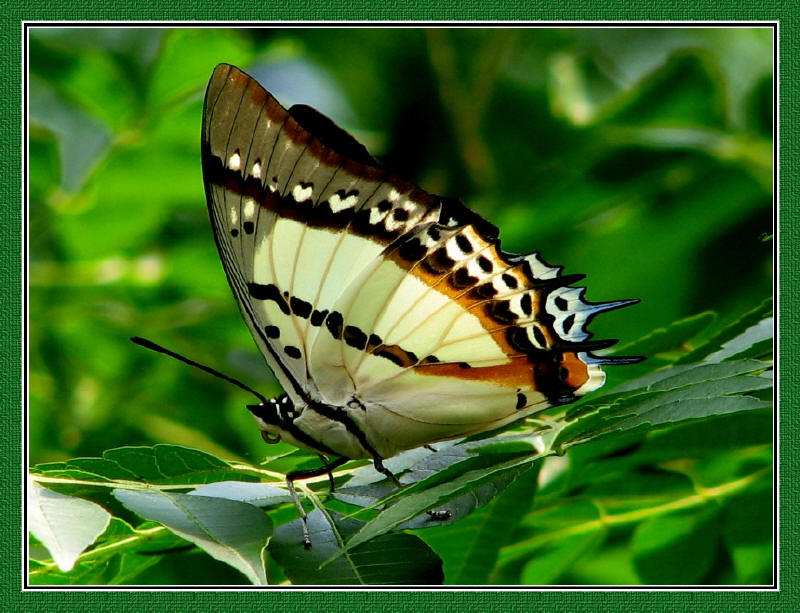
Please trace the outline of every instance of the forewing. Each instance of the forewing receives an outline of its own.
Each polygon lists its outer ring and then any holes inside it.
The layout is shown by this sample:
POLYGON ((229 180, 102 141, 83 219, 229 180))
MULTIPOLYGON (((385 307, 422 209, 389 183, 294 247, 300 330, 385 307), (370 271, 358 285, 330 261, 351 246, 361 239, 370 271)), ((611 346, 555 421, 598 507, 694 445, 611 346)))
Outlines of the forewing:
POLYGON ((206 93, 202 137, 203 170, 212 227, 224 269, 244 318, 258 346, 284 388, 295 400, 301 398, 325 401, 350 380, 341 363, 309 360, 309 350, 321 335, 337 345, 342 341, 333 334, 340 317, 332 307, 346 287, 377 259, 384 247, 418 222, 436 202, 431 196, 385 172, 358 142, 326 118, 308 107, 298 106, 287 111, 253 79, 235 67, 223 64, 215 68, 206 93), (391 201, 413 192, 419 194, 420 205, 405 208, 394 220, 391 201))

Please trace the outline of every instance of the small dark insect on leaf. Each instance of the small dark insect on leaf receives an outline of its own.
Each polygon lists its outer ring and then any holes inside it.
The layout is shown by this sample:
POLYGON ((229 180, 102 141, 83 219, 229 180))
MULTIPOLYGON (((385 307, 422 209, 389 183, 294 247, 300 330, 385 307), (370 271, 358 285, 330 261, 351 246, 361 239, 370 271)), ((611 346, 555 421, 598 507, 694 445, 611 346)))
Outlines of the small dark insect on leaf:
POLYGON ((452 517, 452 511, 448 509, 441 510, 430 510, 426 512, 429 516, 430 520, 435 521, 444 521, 452 517))

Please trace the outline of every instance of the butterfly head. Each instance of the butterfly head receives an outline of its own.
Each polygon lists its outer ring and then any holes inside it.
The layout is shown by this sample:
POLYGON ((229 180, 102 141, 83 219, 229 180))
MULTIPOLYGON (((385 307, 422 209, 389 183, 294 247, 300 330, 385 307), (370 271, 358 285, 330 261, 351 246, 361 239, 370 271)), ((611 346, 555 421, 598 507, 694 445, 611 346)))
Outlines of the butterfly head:
POLYGON ((295 405, 288 395, 284 394, 255 405, 248 405, 247 407, 253 415, 262 433, 262 437, 267 443, 272 444, 280 442, 283 436, 290 433, 291 424, 302 412, 302 408, 295 405))

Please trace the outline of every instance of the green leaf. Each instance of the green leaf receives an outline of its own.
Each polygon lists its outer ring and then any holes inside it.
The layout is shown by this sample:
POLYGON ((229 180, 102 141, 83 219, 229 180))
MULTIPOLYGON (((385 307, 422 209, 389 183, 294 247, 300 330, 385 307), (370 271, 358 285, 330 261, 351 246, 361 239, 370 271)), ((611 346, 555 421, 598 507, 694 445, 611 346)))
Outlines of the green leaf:
POLYGON ((125 447, 108 450, 103 453, 103 458, 107 463, 97 461, 87 464, 82 458, 78 466, 91 466, 94 470, 103 470, 103 475, 113 479, 122 474, 139 481, 160 484, 186 484, 207 483, 226 480, 235 477, 242 479, 258 480, 255 476, 234 469, 227 463, 208 453, 176 445, 159 444, 152 447, 125 447))
POLYGON ((622 391, 632 390, 659 391, 673 390, 682 387, 707 381, 739 376, 760 372, 772 368, 771 364, 755 360, 741 360, 717 364, 702 363, 683 366, 675 366, 658 371, 619 387, 617 390, 622 391))
POLYGON ((265 483, 258 483, 238 481, 222 481, 201 486, 192 490, 189 494, 202 496, 220 498, 248 503, 258 507, 265 507, 292 501, 292 498, 286 489, 279 488, 265 483))
MULTIPOLYGON (((451 481, 468 470, 494 466, 496 459, 476 456, 474 452, 482 450, 498 438, 486 441, 487 445, 471 443, 454 444, 450 442, 436 445, 440 451, 417 455, 423 459, 410 464, 409 470, 400 476, 401 483, 415 485, 398 490, 391 484, 385 482, 372 485, 350 485, 354 482, 360 483, 359 474, 367 468, 356 471, 354 478, 343 487, 337 488, 333 493, 333 498, 361 507, 376 507, 382 504, 390 504, 414 492, 418 492, 440 483, 451 481)), ((413 518, 398 525, 397 529, 414 529, 449 525, 466 516, 493 499, 529 468, 527 464, 514 469, 482 486, 468 490, 460 496, 448 500, 445 506, 437 510, 449 512, 447 519, 435 519, 423 511, 413 518)), ((530 446, 524 445, 521 452, 517 450, 505 457, 530 454, 530 446)), ((366 482, 373 481, 370 476, 366 482)))
MULTIPOLYGON (((458 444, 458 441, 446 441, 434 444, 435 452, 422 447, 405 451, 384 461, 384 465, 398 477, 400 481, 405 484, 417 482, 455 463, 463 460, 471 456, 466 446, 458 444)), ((371 463, 354 472, 348 483, 348 487, 354 487, 367 485, 385 480, 387 476, 375 470, 371 463)))
POLYGON ((43 560, 31 563, 29 576, 32 583, 39 585, 53 584, 68 585, 93 584, 112 584, 117 585, 131 582, 139 574, 162 559, 161 553, 186 545, 186 541, 163 528, 144 527, 137 531, 126 522, 116 517, 112 517, 108 528, 95 542, 93 546, 84 552, 78 559, 73 569, 68 572, 61 571, 58 567, 43 560))
POLYGON ((707 356, 705 360, 709 362, 716 362, 736 358, 740 359, 748 357, 766 357, 772 354, 772 343, 775 321, 771 317, 763 320, 757 324, 746 329, 743 333, 724 344, 721 349, 707 356))
POLYGON ((110 130, 95 119, 72 107, 51 90, 47 84, 36 78, 30 80, 31 122, 43 126, 55 134, 58 140, 61 169, 61 187, 65 192, 75 193, 82 187, 86 179, 100 158, 107 153, 110 143, 110 130))
POLYGON ((727 501, 721 516, 723 542, 730 553, 736 573, 736 582, 742 584, 769 584, 773 582, 773 508, 774 502, 771 485, 767 479, 766 487, 762 487, 757 490, 745 492, 727 501))
POLYGON ((576 561, 594 549, 603 542, 604 536, 603 532, 587 533, 568 536, 537 551, 524 566, 521 574, 520 583, 527 585, 546 585, 556 583, 570 568, 576 561))
POLYGON ((494 481, 505 478, 505 472, 535 461, 530 456, 506 461, 492 466, 471 470, 437 485, 402 496, 394 503, 372 520, 364 525, 348 542, 347 550, 387 532, 431 509, 448 501, 487 485, 494 481))
POLYGON ((362 526, 362 522, 344 518, 335 513, 316 510, 307 516, 312 543, 310 550, 303 547, 302 527, 299 520, 277 528, 268 550, 294 584, 347 585, 355 584, 366 585, 396 584, 419 585, 437 585, 443 582, 442 562, 430 548, 418 537, 408 534, 385 534, 353 548, 344 549, 344 542, 362 526), (331 563, 323 564, 327 560, 335 558, 331 563))
MULTIPOLYGON (((531 466, 523 466, 520 471, 509 471, 513 483, 487 504, 467 517, 449 525, 426 531, 420 535, 443 558, 447 584, 474 585, 490 584, 491 574, 496 564, 500 549, 512 539, 517 525, 533 505, 541 462, 531 466)), ((447 509, 453 509, 453 503, 462 499, 447 502, 447 509)))
POLYGON ((60 494, 49 490, 29 478, 27 508, 29 529, 37 539, 45 545, 62 572, 71 570, 81 553, 105 531, 111 518, 111 514, 101 507, 89 501, 60 494))
POLYGON ((771 368, 769 364, 753 360, 739 360, 715 364, 688 365, 663 369, 620 387, 614 393, 594 401, 600 404, 607 400, 611 403, 567 423, 556 433, 553 445, 563 444, 629 429, 646 424, 652 427, 692 419, 699 419, 733 412, 770 407, 771 403, 743 394, 756 390, 769 388, 772 384, 770 379, 748 375, 771 368))
POLYGON ((678 513, 650 519, 639 525, 635 531, 631 544, 634 562, 637 572, 644 583, 663 585, 694 585, 702 583, 713 563, 720 535, 717 513, 705 511, 698 513, 678 513))
POLYGON ((200 95, 214 68, 221 61, 243 66, 249 61, 252 54, 247 39, 234 31, 222 29, 209 30, 177 29, 171 31, 164 41, 163 47, 153 72, 148 89, 148 93, 150 105, 157 110, 161 107, 180 100, 191 94, 200 95))
POLYGON ((743 315, 733 323, 727 326, 701 345, 689 353, 681 357, 675 364, 699 362, 711 354, 721 349, 723 345, 741 334, 751 327, 756 325, 773 312, 773 298, 768 298, 756 307, 743 315))
POLYGON ((539 555, 540 552, 548 550, 552 543, 558 543, 574 535, 600 532, 605 533, 607 525, 603 523, 599 506, 589 498, 564 499, 540 498, 537 501, 535 509, 524 517, 517 530, 512 541, 501 550, 500 560, 502 565, 508 565, 522 560, 526 561, 539 555))
POLYGON ((146 518, 163 524, 176 534, 198 546, 213 557, 230 565, 243 573, 254 585, 267 585, 267 580, 262 553, 272 533, 272 523, 268 516, 254 506, 244 503, 216 498, 154 491, 118 490, 113 491, 115 497, 130 510, 146 518))

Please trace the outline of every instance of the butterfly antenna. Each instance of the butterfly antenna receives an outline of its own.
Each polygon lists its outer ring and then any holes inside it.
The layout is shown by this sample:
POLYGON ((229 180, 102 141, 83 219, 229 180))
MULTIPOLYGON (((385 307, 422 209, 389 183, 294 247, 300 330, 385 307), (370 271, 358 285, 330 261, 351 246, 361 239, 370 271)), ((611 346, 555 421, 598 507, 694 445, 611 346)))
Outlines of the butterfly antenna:
POLYGON ((235 385, 240 388, 251 393, 263 404, 267 404, 267 399, 262 395, 245 384, 210 367, 199 363, 165 348, 149 340, 136 336, 129 339, 133 342, 145 348, 164 354, 189 365, 197 368, 235 385))

